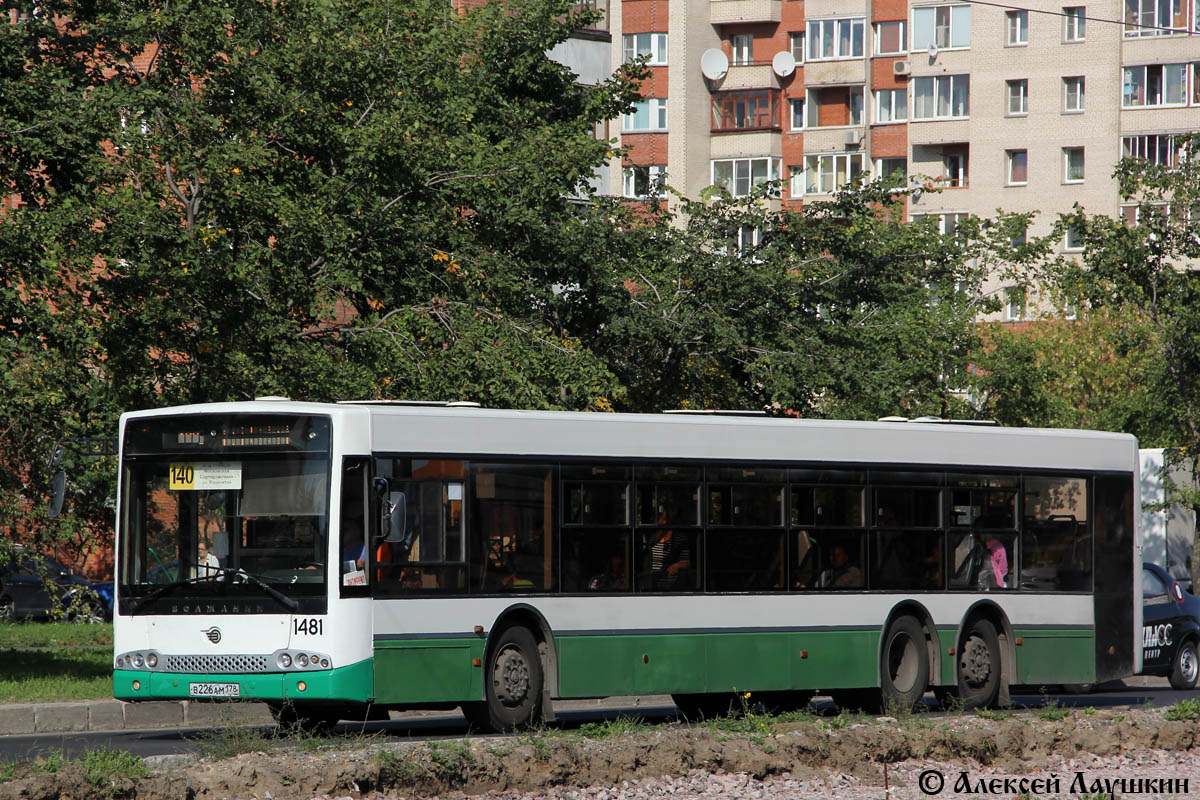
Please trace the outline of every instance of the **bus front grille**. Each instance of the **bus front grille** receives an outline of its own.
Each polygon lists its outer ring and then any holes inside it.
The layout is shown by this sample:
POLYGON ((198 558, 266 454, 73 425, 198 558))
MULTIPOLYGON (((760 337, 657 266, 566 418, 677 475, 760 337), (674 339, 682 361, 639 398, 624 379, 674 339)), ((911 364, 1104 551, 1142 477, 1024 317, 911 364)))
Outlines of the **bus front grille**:
POLYGON ((270 657, 263 655, 178 655, 174 656, 165 656, 159 671, 181 673, 258 673, 270 671, 270 657))

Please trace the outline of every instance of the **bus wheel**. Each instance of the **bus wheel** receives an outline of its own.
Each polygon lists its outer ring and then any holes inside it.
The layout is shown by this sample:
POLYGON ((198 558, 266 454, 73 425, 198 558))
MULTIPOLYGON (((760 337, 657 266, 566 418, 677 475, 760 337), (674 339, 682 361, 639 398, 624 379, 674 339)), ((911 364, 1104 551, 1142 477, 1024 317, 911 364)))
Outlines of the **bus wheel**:
POLYGON ((881 690, 881 700, 885 711, 895 709, 902 712, 912 711, 924 696, 928 683, 929 671, 928 650, 923 628, 912 616, 899 617, 889 628, 885 638, 880 668, 881 690))
POLYGON ((1195 640, 1190 640, 1180 645, 1177 651, 1170 680, 1171 686, 1177 690, 1189 690, 1194 688, 1200 675, 1200 663, 1198 659, 1197 646, 1195 640))
POLYGON ((999 642, 994 624, 985 619, 976 619, 971 624, 963 640, 958 660, 957 677, 959 698, 964 709, 987 707, 994 703, 998 695, 1000 680, 1000 661, 999 642))
POLYGON ((543 687, 543 674, 536 641, 528 629, 519 626, 508 628, 501 633, 488 661, 485 676, 485 703, 464 705, 464 713, 472 724, 482 730, 509 731, 535 723, 540 716, 543 687))

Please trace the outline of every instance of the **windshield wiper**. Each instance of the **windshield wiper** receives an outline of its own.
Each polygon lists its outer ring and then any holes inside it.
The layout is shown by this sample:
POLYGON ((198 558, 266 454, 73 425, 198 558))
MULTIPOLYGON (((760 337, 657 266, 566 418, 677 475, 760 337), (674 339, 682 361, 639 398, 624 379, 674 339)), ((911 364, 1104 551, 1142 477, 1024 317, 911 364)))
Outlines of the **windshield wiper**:
MULTIPOLYGON (((299 603, 253 574, 240 569, 208 565, 202 565, 206 571, 225 573, 242 578, 260 588, 291 611, 295 613, 299 608, 299 603)), ((134 613, 143 606, 169 592, 184 586, 213 580, 212 575, 203 575, 180 580, 159 587, 148 594, 134 601, 130 609, 130 614, 134 613)))

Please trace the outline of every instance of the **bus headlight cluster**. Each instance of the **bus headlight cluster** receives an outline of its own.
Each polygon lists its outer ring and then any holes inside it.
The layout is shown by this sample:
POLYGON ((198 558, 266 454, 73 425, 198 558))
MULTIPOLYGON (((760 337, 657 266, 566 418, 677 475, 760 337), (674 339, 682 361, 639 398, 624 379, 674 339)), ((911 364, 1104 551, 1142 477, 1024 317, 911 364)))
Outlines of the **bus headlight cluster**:
POLYGON ((330 669, 331 661, 328 655, 307 651, 281 650, 274 654, 276 664, 282 670, 301 670, 330 669))
POLYGON ((115 659, 115 669, 154 669, 158 666, 160 657, 158 653, 154 651, 134 651, 117 655, 115 659))

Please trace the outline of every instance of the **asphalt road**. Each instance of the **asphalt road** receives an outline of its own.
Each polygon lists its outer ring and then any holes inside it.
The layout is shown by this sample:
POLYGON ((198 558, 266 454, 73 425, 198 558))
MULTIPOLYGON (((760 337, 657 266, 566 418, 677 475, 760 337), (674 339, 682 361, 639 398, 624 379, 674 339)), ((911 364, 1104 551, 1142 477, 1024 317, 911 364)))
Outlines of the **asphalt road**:
MULTIPOLYGON (((197 754, 203 750, 204 737, 213 735, 212 729, 161 729, 155 730, 0 736, 0 761, 17 762, 58 754, 71 758, 95 749, 120 749, 141 757, 197 754)), ((1014 694, 1013 699, 1014 710, 1043 708, 1049 703, 1065 708, 1092 708, 1100 709, 1171 705, 1183 699, 1200 697, 1197 692, 1181 692, 1155 686, 1127 686, 1118 682, 1089 694, 1014 694)), ((449 712, 417 712, 399 715, 389 721, 338 725, 332 736, 355 737, 370 734, 382 742, 392 742, 461 737, 468 732, 465 720, 457 711, 449 712)), ((557 711, 558 721, 554 724, 569 730, 588 722, 601 722, 624 717, 639 717, 648 722, 662 722, 678 719, 678 712, 672 704, 644 705, 612 705, 599 703, 586 707, 557 711)), ((832 716, 838 711, 829 698, 817 697, 812 708, 816 714, 832 716)), ((931 694, 926 696, 932 713, 941 714, 931 694)), ((261 728, 263 735, 270 735, 272 729, 261 728)))

